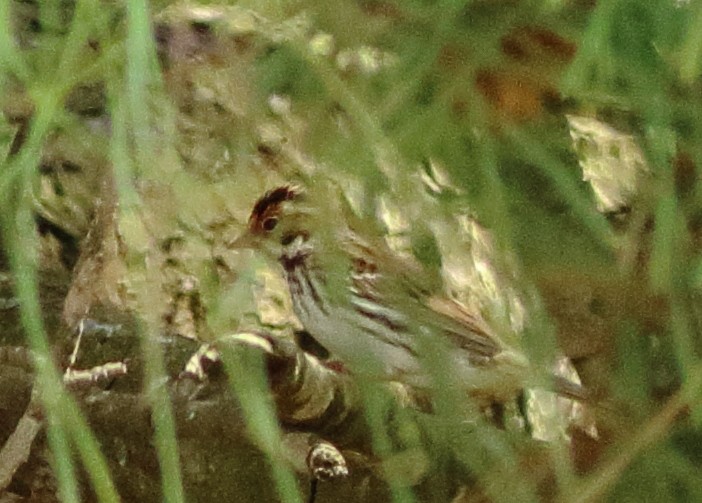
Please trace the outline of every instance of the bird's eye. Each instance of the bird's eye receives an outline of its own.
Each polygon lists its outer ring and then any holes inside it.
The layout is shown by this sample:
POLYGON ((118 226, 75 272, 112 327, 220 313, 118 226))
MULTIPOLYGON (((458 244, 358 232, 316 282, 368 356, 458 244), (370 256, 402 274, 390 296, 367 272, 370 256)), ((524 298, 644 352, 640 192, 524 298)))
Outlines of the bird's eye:
POLYGON ((274 217, 269 217, 263 221, 262 226, 263 229, 268 232, 274 230, 278 223, 278 219, 274 217))

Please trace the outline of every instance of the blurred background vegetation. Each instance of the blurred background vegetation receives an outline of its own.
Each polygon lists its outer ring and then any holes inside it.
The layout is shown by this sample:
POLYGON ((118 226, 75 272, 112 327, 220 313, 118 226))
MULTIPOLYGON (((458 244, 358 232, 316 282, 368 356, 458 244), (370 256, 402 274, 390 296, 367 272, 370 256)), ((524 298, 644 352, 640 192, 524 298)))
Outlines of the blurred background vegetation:
POLYGON ((0 293, 2 460, 19 421, 34 404, 46 429, 26 462, 0 472, 0 501, 302 501, 310 483, 279 450, 289 428, 276 422, 259 360, 232 380, 238 412, 211 427, 221 445, 199 445, 163 377, 178 374, 190 350, 240 329, 262 329, 284 338, 296 324, 280 274, 256 256, 231 250, 225 244, 239 234, 257 197, 282 182, 300 182, 322 201, 342 192, 367 227, 442 276, 447 292, 484 314, 498 332, 514 339, 534 361, 546 363, 565 355, 601 405, 588 410, 589 433, 549 397, 529 396, 530 434, 459 414, 456 391, 444 390, 432 419, 419 419, 373 388, 361 393, 371 444, 347 480, 319 484, 318 501, 702 501, 700 317, 702 193, 697 182, 702 150, 702 2, 694 0, 389 0, 190 2, 131 0, 9 0, 0 2, 0 75, 2 84, 0 216, 2 227, 0 293), (66 391, 61 376, 86 319, 94 331, 74 365, 82 368, 129 359, 129 375, 79 394, 66 391), (117 406, 102 416, 89 407, 99 396, 118 404, 115 393, 137 393, 140 415, 132 420, 117 406), (34 356, 24 378, 11 372, 10 348, 29 348, 34 356), (251 441, 243 446, 229 429, 247 423, 251 441))

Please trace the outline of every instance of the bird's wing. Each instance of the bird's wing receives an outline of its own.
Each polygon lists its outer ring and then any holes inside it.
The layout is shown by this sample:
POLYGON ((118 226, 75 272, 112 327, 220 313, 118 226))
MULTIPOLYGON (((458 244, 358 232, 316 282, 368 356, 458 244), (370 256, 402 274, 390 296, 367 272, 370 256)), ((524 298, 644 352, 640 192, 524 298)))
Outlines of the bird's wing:
POLYGON ((438 325, 442 327, 444 333, 451 341, 455 345, 477 356, 485 358, 492 358, 502 350, 502 346, 494 334, 481 317, 470 312, 460 303, 452 299, 442 296, 431 296, 426 301, 428 307, 433 314, 433 318, 438 325))
POLYGON ((368 302, 382 303, 386 312, 402 313, 405 323, 424 328, 430 333, 442 334, 450 345, 460 348, 467 352, 469 359, 477 363, 486 363, 501 351, 502 347, 485 322, 478 316, 471 313, 457 301, 434 293, 441 288, 436 275, 429 274, 417 261, 398 255, 382 243, 369 243, 354 235, 345 239, 345 248, 351 259, 352 287, 354 294, 368 302))
MULTIPOLYGON (((441 290, 441 286, 436 284, 436 275, 431 275, 415 260, 398 255, 383 243, 371 243, 355 236, 343 238, 345 251, 351 261, 351 289, 354 296, 371 306, 377 303, 376 315, 385 317, 386 326, 396 325, 398 332, 418 327, 425 329, 424 333, 442 335, 448 345, 462 349, 464 357, 472 364, 485 370, 493 369, 498 372, 485 382, 486 390, 487 396, 512 396, 514 382, 522 382, 528 364, 521 353, 506 346, 479 314, 474 314, 459 302, 444 295, 433 293, 441 290)), ((584 387, 554 375, 553 388, 557 393, 574 399, 588 401, 588 394, 584 387)), ((417 349, 417 338, 410 333, 406 336, 398 333, 408 347, 417 349)))

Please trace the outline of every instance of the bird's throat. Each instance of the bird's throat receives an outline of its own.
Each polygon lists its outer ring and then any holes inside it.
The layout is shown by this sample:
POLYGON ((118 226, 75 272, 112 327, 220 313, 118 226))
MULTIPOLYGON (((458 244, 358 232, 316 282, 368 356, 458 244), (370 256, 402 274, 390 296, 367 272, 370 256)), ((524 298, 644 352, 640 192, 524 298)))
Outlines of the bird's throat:
POLYGON ((301 233, 291 233, 284 235, 281 240, 282 250, 279 260, 286 273, 292 273, 295 269, 308 265, 308 260, 311 256, 313 252, 313 248, 309 242, 309 237, 307 233, 299 232, 301 233))

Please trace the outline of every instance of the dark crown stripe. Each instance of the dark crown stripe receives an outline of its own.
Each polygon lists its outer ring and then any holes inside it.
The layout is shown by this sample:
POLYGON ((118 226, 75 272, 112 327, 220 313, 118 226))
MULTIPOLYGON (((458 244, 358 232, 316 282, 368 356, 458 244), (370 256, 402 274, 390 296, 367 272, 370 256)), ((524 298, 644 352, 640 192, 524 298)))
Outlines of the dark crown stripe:
POLYGON ((269 207, 279 204, 285 201, 291 200, 297 197, 301 194, 300 188, 290 185, 276 188, 265 193, 255 204, 252 213, 252 217, 259 217, 263 215, 269 207))

